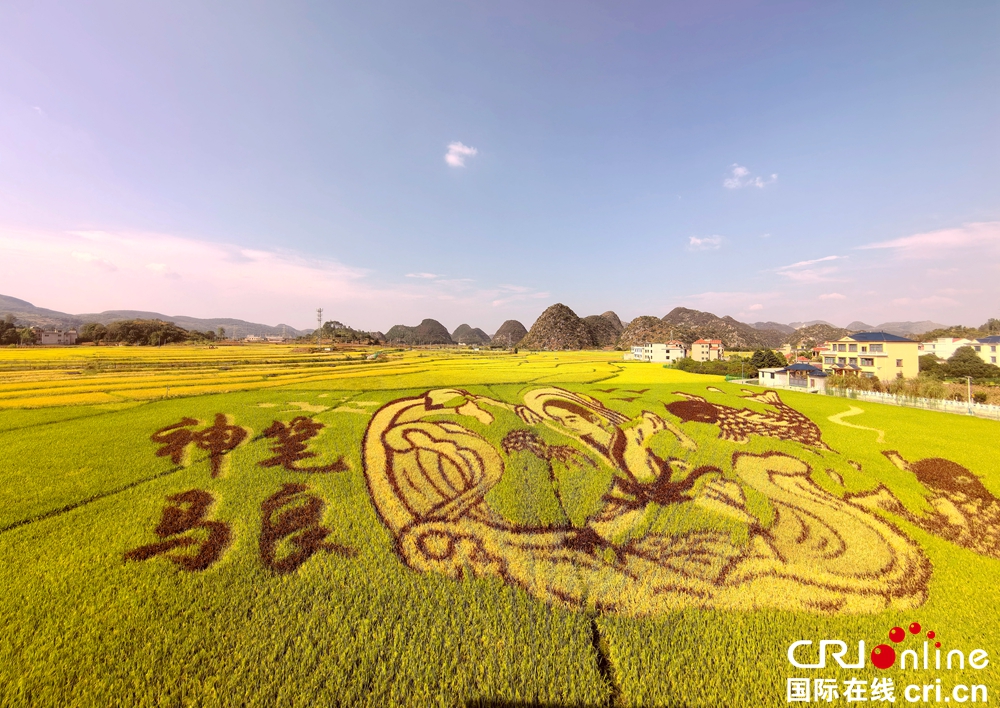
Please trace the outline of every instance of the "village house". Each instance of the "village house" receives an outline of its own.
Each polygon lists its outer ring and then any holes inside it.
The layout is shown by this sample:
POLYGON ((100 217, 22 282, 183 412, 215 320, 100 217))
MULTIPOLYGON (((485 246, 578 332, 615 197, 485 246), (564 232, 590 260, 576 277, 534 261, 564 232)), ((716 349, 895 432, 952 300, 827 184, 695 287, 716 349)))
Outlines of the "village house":
POLYGON ((637 361, 672 363, 689 355, 685 343, 673 340, 662 343, 646 343, 631 347, 631 359, 637 361))
POLYGON ((933 354, 942 360, 947 360, 960 348, 964 346, 973 346, 973 341, 965 338, 947 337, 942 337, 931 341, 920 343, 919 347, 920 355, 933 354))
POLYGON ((883 332, 858 332, 827 343, 830 350, 824 354, 823 367, 825 372, 841 375, 856 375, 864 377, 876 377, 881 380, 888 380, 894 378, 913 378, 919 374, 919 358, 921 351, 917 342, 900 336, 883 332))
POLYGON ((699 339, 692 344, 690 357, 696 361, 722 360, 724 356, 724 348, 721 340, 713 339, 699 339))
POLYGON ((74 330, 63 331, 61 330, 55 330, 51 331, 37 331, 38 343, 44 345, 76 345, 78 333, 74 330))
POLYGON ((998 347, 1000 347, 1000 336, 991 336, 978 339, 972 344, 973 348, 986 363, 998 365, 998 347))
POLYGON ((789 388, 814 392, 824 392, 828 375, 822 369, 804 362, 800 362, 786 367, 771 367, 758 370, 758 384, 762 386, 781 388, 789 388))

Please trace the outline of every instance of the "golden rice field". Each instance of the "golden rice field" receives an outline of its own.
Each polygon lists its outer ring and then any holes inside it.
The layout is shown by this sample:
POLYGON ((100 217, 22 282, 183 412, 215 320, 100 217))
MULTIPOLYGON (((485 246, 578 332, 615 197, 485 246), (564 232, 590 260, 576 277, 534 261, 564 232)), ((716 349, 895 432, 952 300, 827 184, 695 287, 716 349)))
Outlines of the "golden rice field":
POLYGON ((908 685, 979 686, 992 695, 999 676, 991 657, 1000 639, 1000 422, 789 392, 769 392, 647 364, 622 362, 617 352, 508 353, 437 350, 336 350, 267 346, 220 347, 171 346, 0 350, 0 706, 501 706, 787 706, 792 678, 841 687, 833 702, 847 702, 848 681, 861 680, 874 702, 893 679, 897 703, 909 702, 908 685), (811 640, 796 656, 813 661, 821 640, 842 640, 857 667, 796 668, 787 658, 791 644, 811 640), (934 652, 962 651, 963 667, 935 668, 934 652), (926 642, 930 668, 902 667, 908 648, 922 656, 926 642), (983 669, 965 661, 976 648, 991 655, 983 669), (879 669, 889 650, 901 660, 879 669))

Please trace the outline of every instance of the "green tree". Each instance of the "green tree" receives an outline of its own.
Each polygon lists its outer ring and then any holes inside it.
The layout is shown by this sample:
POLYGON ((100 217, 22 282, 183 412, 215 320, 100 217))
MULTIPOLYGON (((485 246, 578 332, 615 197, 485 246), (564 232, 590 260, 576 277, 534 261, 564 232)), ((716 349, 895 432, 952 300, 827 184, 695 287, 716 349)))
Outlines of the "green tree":
POLYGON ((964 378, 970 376, 974 379, 1000 378, 1000 367, 984 362, 971 346, 965 346, 959 348, 948 360, 945 366, 947 376, 951 378, 964 378))
POLYGON ((34 329, 30 327, 26 327, 18 331, 21 344, 29 345, 36 344, 38 337, 34 329))
POLYGON ((0 344, 7 345, 18 344, 20 336, 16 324, 16 318, 8 312, 0 323, 0 344))
POLYGON ((919 371, 921 375, 925 375, 937 379, 944 379, 947 374, 946 366, 941 361, 935 354, 926 354, 919 357, 919 371))
POLYGON ((91 322, 83 325, 79 332, 78 341, 83 342, 89 342, 100 343, 105 337, 107 333, 107 329, 102 323, 91 322))
POLYGON ((777 353, 770 349, 757 349, 750 358, 749 364, 756 370, 764 368, 771 368, 785 366, 786 362, 785 358, 779 353, 777 353))

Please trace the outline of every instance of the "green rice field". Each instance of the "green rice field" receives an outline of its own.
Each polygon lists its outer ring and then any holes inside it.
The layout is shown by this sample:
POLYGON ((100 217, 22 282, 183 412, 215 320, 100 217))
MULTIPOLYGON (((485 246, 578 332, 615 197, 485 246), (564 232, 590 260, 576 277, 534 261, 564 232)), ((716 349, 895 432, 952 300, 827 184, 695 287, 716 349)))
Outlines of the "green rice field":
POLYGON ((4 706, 786 706, 788 678, 895 680, 897 704, 907 684, 982 685, 994 697, 1000 638, 1000 423, 956 415, 730 384, 722 379, 621 360, 621 352, 512 353, 430 350, 314 349, 277 346, 220 347, 0 349, 0 704, 4 706), (796 669, 787 658, 792 642, 812 640, 797 656, 813 657, 821 640, 844 640, 856 662, 859 642, 905 649, 986 650, 986 668, 851 668, 796 669), (921 627, 897 644, 888 632, 915 623, 921 627))

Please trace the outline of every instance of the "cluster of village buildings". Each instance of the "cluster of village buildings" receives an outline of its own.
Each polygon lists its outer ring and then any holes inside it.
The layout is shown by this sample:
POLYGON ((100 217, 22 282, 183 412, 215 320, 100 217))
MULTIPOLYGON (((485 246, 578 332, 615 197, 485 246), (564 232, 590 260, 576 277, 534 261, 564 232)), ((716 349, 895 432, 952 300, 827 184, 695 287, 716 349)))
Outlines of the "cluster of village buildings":
MULTIPOLYGON (((791 364, 783 367, 764 368, 758 371, 759 384, 771 386, 824 390, 829 375, 851 375, 863 377, 875 377, 883 381, 895 378, 911 378, 919 375, 919 356, 932 353, 942 360, 950 358, 960 347, 969 346, 988 364, 998 364, 1000 335, 971 340, 962 338, 940 338, 927 342, 920 342, 885 332, 858 332, 804 351, 787 344, 779 350, 791 364)), ((625 360, 671 363, 683 358, 689 358, 699 361, 721 360, 725 357, 721 340, 700 339, 688 347, 683 342, 647 343, 632 347, 625 355, 625 360)))

